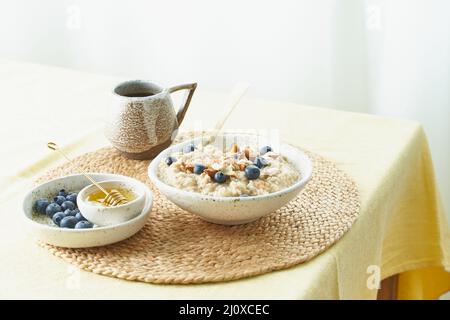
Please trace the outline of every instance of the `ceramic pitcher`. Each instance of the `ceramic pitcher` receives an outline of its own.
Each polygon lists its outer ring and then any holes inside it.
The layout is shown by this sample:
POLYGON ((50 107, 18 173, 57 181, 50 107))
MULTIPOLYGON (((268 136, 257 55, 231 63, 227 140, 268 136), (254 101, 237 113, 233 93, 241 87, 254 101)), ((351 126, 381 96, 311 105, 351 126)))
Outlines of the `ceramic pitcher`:
POLYGON ((110 110, 106 126, 106 136, 114 147, 127 157, 134 159, 152 159, 163 150, 168 147, 176 136, 179 127, 183 120, 197 85, 196 83, 180 85, 169 88, 164 88, 152 82, 140 80, 122 82, 113 89, 113 101, 112 110, 110 110), (170 94, 180 90, 186 90, 187 93, 179 110, 175 111, 170 94))

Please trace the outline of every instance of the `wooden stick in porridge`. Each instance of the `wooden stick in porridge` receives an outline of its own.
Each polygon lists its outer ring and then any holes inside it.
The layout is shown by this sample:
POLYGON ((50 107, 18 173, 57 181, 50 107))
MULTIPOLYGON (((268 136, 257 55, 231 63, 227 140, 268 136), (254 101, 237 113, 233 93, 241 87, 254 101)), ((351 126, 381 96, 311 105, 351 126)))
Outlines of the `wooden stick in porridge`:
POLYGON ((223 114, 219 119, 213 129, 211 134, 206 137, 206 139, 202 139, 202 147, 208 144, 212 144, 216 139, 222 132, 224 124, 247 91, 249 87, 249 84, 245 82, 238 82, 234 87, 228 99, 224 109, 225 110, 223 114))

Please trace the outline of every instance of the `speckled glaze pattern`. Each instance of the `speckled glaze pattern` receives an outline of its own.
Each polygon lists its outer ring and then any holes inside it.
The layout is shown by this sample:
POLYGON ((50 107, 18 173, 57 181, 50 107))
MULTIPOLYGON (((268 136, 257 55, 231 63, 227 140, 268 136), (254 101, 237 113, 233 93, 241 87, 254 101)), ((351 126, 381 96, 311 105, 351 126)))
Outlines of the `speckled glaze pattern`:
MULTIPOLYGON (((182 190, 164 183, 158 176, 158 171, 159 165, 170 153, 175 152, 182 151, 184 146, 191 143, 199 144, 203 138, 198 138, 175 145, 170 148, 163 151, 150 163, 148 171, 149 177, 152 182, 158 189, 163 194, 171 201, 183 209, 196 215, 209 222, 227 225, 236 225, 248 223, 256 220, 270 213, 274 212, 296 197, 308 182, 312 174, 312 164, 308 156, 300 150, 291 146, 284 144, 274 147, 275 151, 285 156, 290 164, 299 172, 301 177, 292 185, 279 191, 263 195, 248 197, 222 197, 206 195, 199 193, 182 190)), ((269 144, 269 140, 263 137, 259 137, 251 134, 225 134, 216 138, 216 144, 225 143, 225 149, 229 149, 234 142, 238 141, 241 146, 249 145, 262 146, 269 144)))
POLYGON ((117 97, 114 102, 113 113, 106 127, 106 135, 114 147, 121 151, 129 153, 139 153, 147 151, 153 147, 170 139, 174 130, 178 127, 178 124, 172 101, 168 92, 164 92, 159 95, 142 98, 135 98, 117 97))
POLYGON ((151 82, 140 80, 134 80, 121 83, 113 90, 111 111, 108 115, 106 122, 105 135, 114 147, 133 159, 133 155, 138 155, 136 158, 142 159, 149 158, 142 154, 150 151, 165 143, 170 144, 175 137, 178 128, 182 121, 196 87, 196 84, 183 85, 166 89, 158 85, 151 82), (190 93, 183 106, 177 113, 174 108, 170 94, 174 91, 187 89, 190 93), (148 96, 133 96, 144 91, 149 92, 148 96))
POLYGON ((82 189, 78 194, 77 201, 79 209, 84 217, 93 223, 99 226, 103 226, 116 225, 132 219, 140 214, 145 204, 146 193, 146 189, 145 185, 138 181, 134 181, 130 179, 129 181, 117 180, 112 182, 111 180, 100 182, 100 185, 106 189, 119 186, 120 188, 129 189, 136 195, 136 199, 126 204, 115 206, 107 206, 91 204, 86 200, 89 194, 98 190, 96 186, 92 184, 82 189))
MULTIPOLYGON (((74 248, 82 248, 102 246, 121 241, 130 237, 140 230, 145 224, 152 208, 153 200, 153 194, 148 188, 144 186, 146 195, 145 204, 139 215, 132 219, 123 223, 104 227, 96 227, 92 229, 73 229, 59 228, 52 223, 49 218, 40 216, 37 220, 33 208, 34 202, 38 199, 43 197, 50 198, 61 189, 73 191, 78 191, 91 184, 89 180, 80 174, 75 174, 54 179, 38 185, 25 195, 22 205, 23 219, 25 228, 31 237, 41 242, 61 247, 74 248)), ((110 174, 100 174, 92 173, 91 175, 96 181, 119 180, 130 182, 134 179, 120 175, 110 174)))

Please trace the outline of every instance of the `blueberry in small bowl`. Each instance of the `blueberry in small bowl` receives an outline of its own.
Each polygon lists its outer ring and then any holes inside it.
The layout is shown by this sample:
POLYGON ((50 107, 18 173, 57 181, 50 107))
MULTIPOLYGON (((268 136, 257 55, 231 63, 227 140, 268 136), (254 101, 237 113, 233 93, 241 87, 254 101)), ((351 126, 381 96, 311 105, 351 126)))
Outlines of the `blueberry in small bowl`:
POLYGON ((75 205, 76 203, 77 197, 77 193, 69 193, 71 194, 67 195, 65 199, 68 201, 73 202, 75 205))
POLYGON ((68 228, 73 229, 78 222, 78 220, 73 216, 65 216, 60 222, 59 226, 62 228, 68 228))
POLYGON ((74 210, 76 207, 75 203, 70 201, 65 201, 61 204, 61 208, 64 210, 71 209, 69 210, 74 210))
POLYGON ((80 212, 79 211, 78 209, 72 209, 74 210, 68 209, 67 208, 64 212, 65 216, 77 216, 75 215, 80 212))
POLYGON ((55 225, 60 226, 60 223, 62 219, 66 217, 66 214, 62 212, 58 212, 53 215, 52 220, 55 225))
MULTIPOLYGON (((81 174, 76 174, 53 179, 38 185, 33 188, 24 195, 22 206, 23 212, 22 219, 25 229, 31 237, 41 242, 61 247, 74 248, 81 248, 94 247, 106 245, 121 241, 132 236, 142 228, 148 220, 151 211, 152 203, 152 192, 144 184, 145 190, 145 205, 140 214, 134 218, 125 222, 103 227, 96 225, 91 225, 76 208, 70 212, 71 216, 66 216, 62 210, 61 206, 56 203, 52 203, 53 198, 59 195, 60 189, 65 189, 66 197, 73 193, 77 192, 92 183, 81 174), (49 213, 52 219, 46 214, 47 209, 50 205, 49 213), (81 221, 86 221, 81 224, 77 228, 77 224, 81 221), (66 218, 62 228, 61 221, 66 218)), ((127 182, 135 182, 136 180, 132 178, 120 175, 91 173, 91 175, 95 181, 100 182, 110 180, 119 180, 127 182)))
POLYGON ((47 198, 41 198, 37 200, 36 200, 35 204, 35 208, 38 213, 42 214, 46 214, 46 209, 50 202, 47 198))
POLYGON ((54 202, 61 206, 66 200, 66 198, 64 196, 58 195, 57 196, 53 198, 53 202, 54 202))
POLYGON ((57 214, 55 213, 63 211, 61 206, 56 203, 51 203, 47 206, 46 211, 46 215, 50 218, 52 218, 54 214, 57 214))
POLYGON ((77 212, 75 216, 75 218, 79 221, 87 221, 87 219, 80 213, 82 212, 77 212))
POLYGON ((75 229, 86 229, 93 228, 93 224, 91 222, 84 220, 80 221, 78 221, 75 226, 75 229))

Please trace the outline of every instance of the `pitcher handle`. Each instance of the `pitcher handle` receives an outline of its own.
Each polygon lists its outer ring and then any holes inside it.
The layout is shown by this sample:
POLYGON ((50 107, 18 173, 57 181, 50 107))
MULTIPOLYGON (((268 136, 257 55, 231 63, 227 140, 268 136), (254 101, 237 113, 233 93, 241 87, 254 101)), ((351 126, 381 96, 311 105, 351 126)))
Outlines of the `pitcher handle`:
POLYGON ((192 97, 197 86, 197 83, 190 83, 192 84, 187 84, 179 85, 172 87, 168 89, 169 94, 180 90, 189 90, 185 97, 184 102, 178 111, 177 114, 178 127, 180 126, 184 118, 191 101, 192 97))

